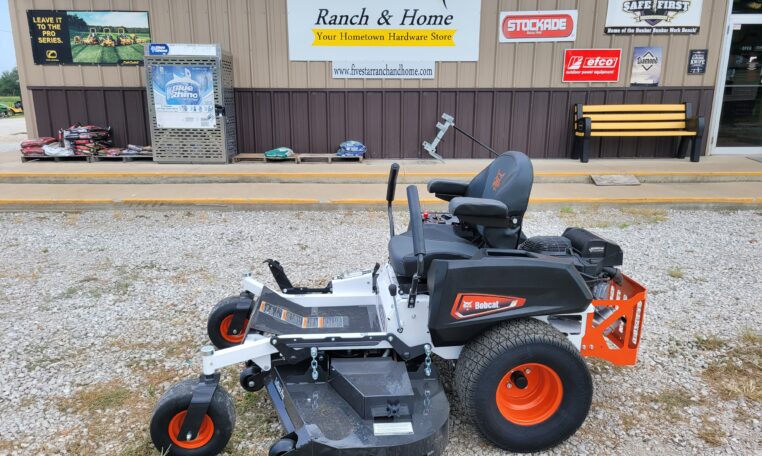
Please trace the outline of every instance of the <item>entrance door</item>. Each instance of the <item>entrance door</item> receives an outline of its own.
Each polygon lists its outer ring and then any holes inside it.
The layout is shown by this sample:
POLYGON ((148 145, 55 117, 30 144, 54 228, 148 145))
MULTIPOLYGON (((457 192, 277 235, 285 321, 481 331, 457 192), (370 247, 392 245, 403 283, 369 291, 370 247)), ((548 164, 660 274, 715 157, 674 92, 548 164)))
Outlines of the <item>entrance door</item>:
POLYGON ((725 72, 720 72, 718 84, 719 119, 715 124, 716 128, 714 154, 762 154, 762 14, 745 14, 741 15, 731 14, 724 49, 725 72))

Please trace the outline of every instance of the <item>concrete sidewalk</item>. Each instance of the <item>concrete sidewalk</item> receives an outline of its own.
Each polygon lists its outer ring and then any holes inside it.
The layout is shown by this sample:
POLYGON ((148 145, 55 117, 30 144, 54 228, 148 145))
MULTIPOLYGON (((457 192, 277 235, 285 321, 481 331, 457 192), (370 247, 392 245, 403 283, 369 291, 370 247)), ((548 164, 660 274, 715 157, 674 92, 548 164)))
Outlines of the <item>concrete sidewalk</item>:
MULTIPOLYGON (((326 209, 345 207, 375 207, 385 204, 385 184, 244 183, 225 184, 30 184, 0 184, 0 210, 18 210, 43 207, 78 208, 148 206, 152 207, 219 206, 246 208, 270 208, 279 206, 326 209)), ((534 206, 591 204, 606 205, 631 204, 650 204, 697 207, 762 207, 762 182, 726 182, 697 184, 672 183, 666 184, 645 184, 635 187, 599 187, 587 184, 535 184, 529 204, 534 206)), ((446 204, 427 192, 424 184, 418 184, 422 202, 426 207, 442 209, 446 204)), ((404 185, 398 185, 396 204, 405 204, 404 185)))

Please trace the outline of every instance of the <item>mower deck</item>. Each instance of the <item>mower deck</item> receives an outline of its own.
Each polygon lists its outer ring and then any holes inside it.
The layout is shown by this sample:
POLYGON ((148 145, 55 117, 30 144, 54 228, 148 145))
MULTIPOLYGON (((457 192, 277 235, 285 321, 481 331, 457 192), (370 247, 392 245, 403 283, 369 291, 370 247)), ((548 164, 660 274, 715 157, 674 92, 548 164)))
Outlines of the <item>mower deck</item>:
POLYGON ((288 455, 416 455, 439 455, 445 450, 448 434, 449 405, 435 370, 429 378, 421 372, 408 373, 403 371, 396 386, 385 376, 373 375, 375 361, 370 362, 360 359, 348 359, 346 364, 356 364, 355 369, 349 369, 348 375, 342 376, 333 369, 329 378, 313 382, 302 372, 295 371, 292 366, 275 367, 265 384, 287 434, 296 440, 296 448, 288 455), (369 369, 368 376, 354 375, 365 367, 369 369), (365 417, 361 415, 381 414, 393 416, 365 417), (400 391, 392 391, 399 387, 400 391))

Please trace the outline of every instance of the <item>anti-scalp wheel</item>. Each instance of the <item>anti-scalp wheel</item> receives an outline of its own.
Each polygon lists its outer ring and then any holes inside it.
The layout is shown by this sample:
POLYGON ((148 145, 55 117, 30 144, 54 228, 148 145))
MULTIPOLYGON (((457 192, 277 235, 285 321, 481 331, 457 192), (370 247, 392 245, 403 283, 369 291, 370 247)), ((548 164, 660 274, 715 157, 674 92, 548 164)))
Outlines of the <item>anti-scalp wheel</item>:
POLYGON ((574 434, 584 421, 588 413, 592 399, 592 380, 584 359, 566 337, 546 323, 533 319, 509 321, 493 327, 465 346, 458 360, 455 375, 455 383, 460 409, 466 419, 475 423, 485 437, 501 448, 516 452, 535 452, 555 446, 574 434))
POLYGON ((159 400, 151 418, 150 429, 151 438, 154 445, 163 455, 182 456, 191 456, 214 455, 220 453, 228 442, 232 434, 235 423, 235 413, 233 401, 230 396, 221 386, 217 386, 206 414, 203 420, 197 436, 190 440, 177 438, 193 394, 193 388, 198 384, 198 380, 186 380, 170 388, 159 400))
POLYGON ((244 296, 232 296, 224 299, 217 303, 210 313, 208 319, 207 325, 208 335, 211 341, 216 348, 221 349, 228 348, 240 344, 243 340, 246 326, 248 325, 248 318, 244 319, 239 327, 234 329, 234 333, 231 335, 230 326, 234 319, 234 314, 240 303, 248 308, 247 315, 250 314, 252 302, 251 298, 244 296))

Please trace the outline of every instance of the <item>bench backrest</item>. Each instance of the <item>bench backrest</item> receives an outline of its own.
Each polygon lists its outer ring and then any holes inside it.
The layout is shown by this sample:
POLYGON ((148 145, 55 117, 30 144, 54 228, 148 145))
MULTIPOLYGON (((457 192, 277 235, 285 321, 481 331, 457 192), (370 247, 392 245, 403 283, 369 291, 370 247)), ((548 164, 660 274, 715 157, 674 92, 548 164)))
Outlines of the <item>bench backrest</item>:
POLYGON ((631 130, 686 130, 686 121, 693 117, 693 111, 691 103, 681 104, 631 104, 609 105, 594 105, 576 104, 573 108, 573 123, 575 131, 581 131, 579 120, 583 118, 590 118, 590 131, 610 130, 614 131, 631 130))

